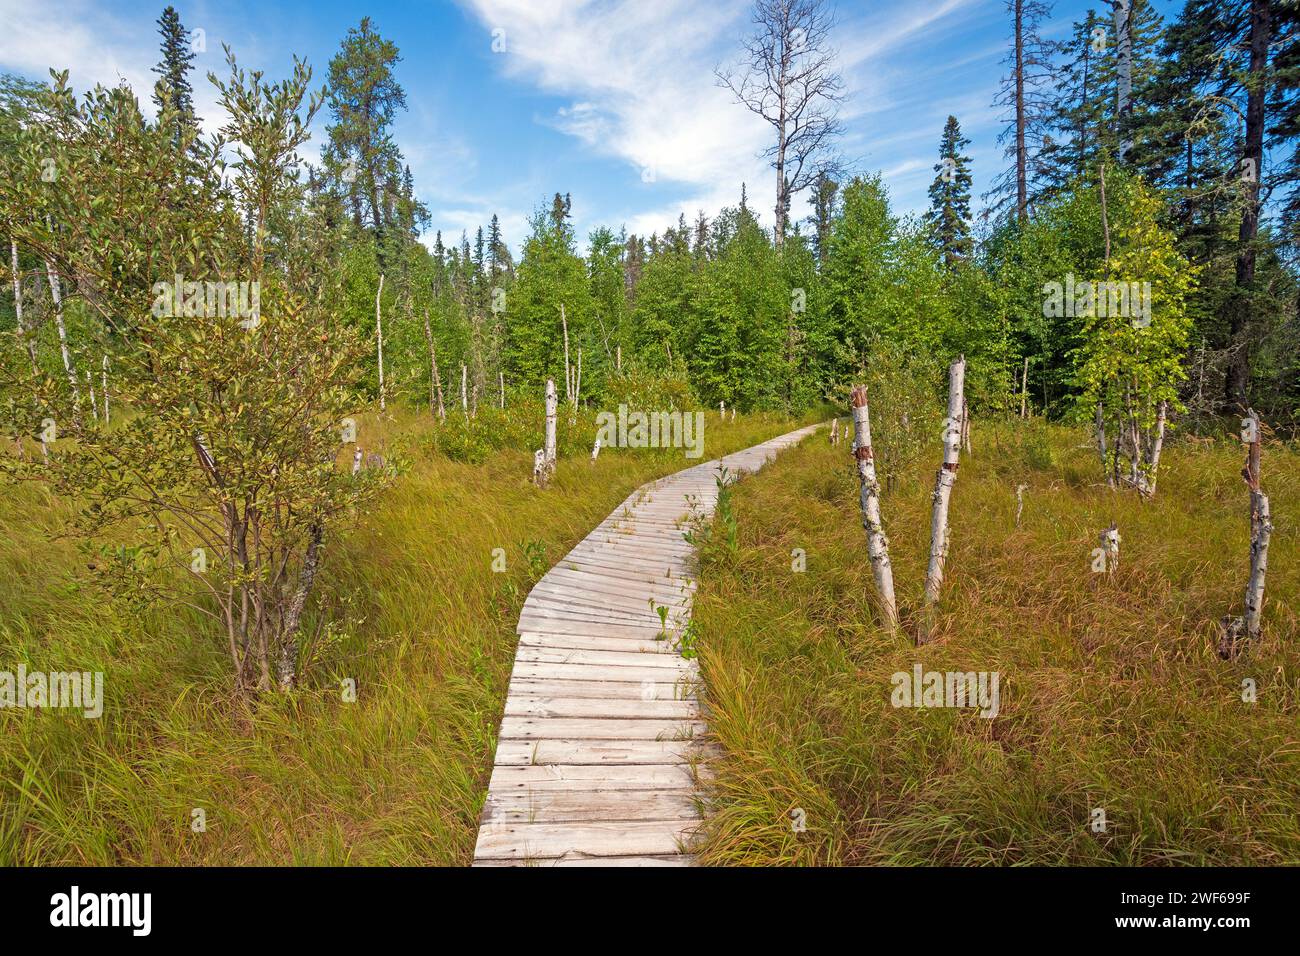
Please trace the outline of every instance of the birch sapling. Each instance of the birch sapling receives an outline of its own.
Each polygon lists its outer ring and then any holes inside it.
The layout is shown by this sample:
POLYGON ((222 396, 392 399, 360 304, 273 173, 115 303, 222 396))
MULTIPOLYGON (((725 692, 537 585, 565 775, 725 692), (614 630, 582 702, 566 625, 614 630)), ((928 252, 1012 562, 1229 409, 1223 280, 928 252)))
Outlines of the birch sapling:
POLYGON ((1029 359, 1027 356, 1024 360, 1022 375, 1021 403, 1020 416, 1022 419, 1027 417, 1028 413, 1027 398, 1027 378, 1029 363, 1029 359))
POLYGON ((545 401, 546 414, 543 471, 542 487, 554 474, 557 456, 556 446, 557 428, 558 398, 556 386, 553 379, 548 379, 546 384, 545 401))
MULTIPOLYGON (((34 377, 39 374, 35 335, 29 333, 24 322, 23 306, 17 244, 11 239, 11 258, 12 280, 14 292, 16 325, 18 337, 25 342, 34 377)), ((49 463, 49 454, 48 445, 42 436, 41 445, 44 462, 49 463)), ((44 436, 44 429, 40 434, 44 436)))
POLYGON ((79 429, 81 425, 81 397, 74 363, 70 353, 63 309, 60 279, 50 260, 46 258, 46 271, 51 293, 63 364, 69 381, 74 405, 74 421, 79 429))
POLYGON ((949 507, 959 465, 964 395, 964 378, 966 363, 963 355, 950 365, 948 409, 944 433, 944 460, 937 474, 935 491, 933 497, 931 542, 925 590, 925 604, 930 607, 938 603, 943 582, 944 565, 949 546, 949 507))
POLYGON ((430 318, 428 309, 424 311, 424 328, 429 351, 431 368, 430 389, 431 414, 435 412, 440 421, 445 421, 445 412, 440 375, 437 362, 435 342, 432 335, 430 318))
POLYGON ((829 433, 829 440, 832 447, 838 443, 838 435, 839 419, 837 417, 832 419, 831 426, 829 433))
POLYGON ((102 391, 103 413, 103 420, 106 426, 110 420, 109 415, 110 411, 109 400, 108 378, 109 362, 108 356, 105 353, 102 357, 102 391))
POLYGON ((462 362, 461 391, 462 410, 467 422, 469 419, 469 410, 467 380, 467 366, 462 362))
POLYGON ((569 338, 564 303, 560 304, 563 334, 565 369, 565 397, 566 403, 571 403, 573 396, 573 383, 570 363, 569 338))
POLYGON ((505 406, 505 399, 504 376, 503 371, 499 371, 499 393, 500 409, 504 410, 505 406))
POLYGON ((383 342, 381 308, 381 299, 385 278, 381 272, 379 280, 376 297, 376 340, 378 367, 378 385, 381 412, 386 409, 383 352, 383 342))
POLYGON ((898 622, 892 568, 889 556, 889 542, 883 530, 880 505, 880 486, 876 474, 871 437, 867 391, 862 385, 852 389, 850 401, 854 426, 854 451, 860 486, 860 507, 863 526, 867 535, 869 557, 885 623, 891 630, 896 629, 898 622))
POLYGON ((1265 593, 1268 552, 1272 529, 1270 503, 1261 486, 1261 429, 1257 413, 1251 408, 1242 422, 1241 438, 1246 447, 1246 461, 1241 473, 1250 493, 1250 525, 1251 535, 1250 558, 1250 572, 1245 592, 1244 616, 1226 617, 1222 620, 1223 632, 1219 650, 1220 656, 1228 659, 1238 655, 1243 639, 1252 643, 1259 638, 1265 593))
POLYGON ((1150 442, 1146 461, 1140 473, 1138 490, 1143 497, 1149 498, 1155 495, 1158 469, 1162 450, 1167 417, 1167 401, 1162 401, 1159 406, 1156 421, 1150 442))

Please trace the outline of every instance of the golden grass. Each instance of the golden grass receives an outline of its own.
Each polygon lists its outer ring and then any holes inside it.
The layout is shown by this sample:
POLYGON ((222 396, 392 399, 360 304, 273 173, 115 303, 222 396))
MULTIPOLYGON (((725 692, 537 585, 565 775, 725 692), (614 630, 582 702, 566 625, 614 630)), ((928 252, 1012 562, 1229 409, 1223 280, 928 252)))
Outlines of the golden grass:
MULTIPOLYGON (((551 488, 541 492, 529 483, 532 455, 521 451, 496 452, 482 465, 458 464, 429 453, 425 418, 401 411, 383 425, 395 449, 404 442, 413 463, 370 514, 328 540, 319 593, 353 599, 300 692, 249 703, 231 699, 229 668, 220 639, 198 614, 161 607, 141 620, 105 603, 85 582, 75 544, 55 538, 70 508, 34 487, 0 489, 0 667, 104 671, 106 712, 98 721, 60 711, 0 710, 0 864, 466 864, 472 852, 514 650, 517 612, 532 583, 639 484, 694 463, 677 452, 605 449, 594 466, 582 455, 562 460, 551 488), (507 572, 491 572, 492 548, 507 552, 507 572), (191 830, 192 810, 206 811, 206 833, 191 830), (357 702, 342 701, 342 680, 356 681, 357 702)), ((706 456, 722 455, 788 431, 799 423, 773 416, 751 416, 723 425, 709 419, 706 456)), ((370 436, 379 423, 367 417, 361 431, 370 436)))
POLYGON ((833 450, 822 432, 736 488, 740 549, 733 560, 718 550, 707 553, 695 608, 712 731, 723 747, 702 858, 711 864, 1279 864, 1300 862, 1300 644, 1297 640, 1299 456, 1277 444, 1264 449, 1264 477, 1274 516, 1264 634, 1245 658, 1228 664, 1215 656, 1218 619, 1241 610, 1247 562, 1247 500, 1236 446, 1169 445, 1154 502, 1106 488, 1082 433, 1035 423, 975 424, 975 456, 964 459, 954 495, 951 554, 933 643, 913 644, 928 550, 930 496, 939 449, 898 480, 883 504, 906 632, 892 636, 877 625, 854 474, 845 444, 833 450), (917 663, 931 671, 999 671, 1001 713, 990 721, 969 710, 892 708, 890 676, 917 663), (1123 535, 1121 568, 1112 576, 1091 572, 1091 551, 1113 519, 1123 535), (1027 484, 1022 526, 1015 526, 1015 487, 1027 484), (1092 809, 1106 812, 1106 833, 1091 831, 1092 809), (795 547, 807 551, 806 573, 791 570, 795 547), (1257 682, 1258 702, 1241 700, 1246 677, 1257 682), (792 813, 801 810, 807 829, 797 833, 792 813))

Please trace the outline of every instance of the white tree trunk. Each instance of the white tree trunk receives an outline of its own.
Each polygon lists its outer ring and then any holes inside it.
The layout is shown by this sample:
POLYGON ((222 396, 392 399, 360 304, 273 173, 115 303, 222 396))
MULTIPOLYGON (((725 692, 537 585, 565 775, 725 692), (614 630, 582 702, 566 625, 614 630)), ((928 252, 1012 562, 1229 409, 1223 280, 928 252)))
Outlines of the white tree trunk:
POLYGON ((870 428, 867 392, 864 386, 856 386, 851 393, 851 407, 854 425, 854 451, 860 485, 860 508, 863 526, 867 534, 868 552, 885 622, 892 631, 898 624, 897 610, 888 540, 883 530, 879 498, 880 488, 875 469, 870 428))
POLYGON ((462 409, 467 422, 469 418, 468 392, 467 385, 467 368, 466 364, 462 362, 461 393, 462 409))
POLYGON ((1020 415, 1022 419, 1027 417, 1028 410, 1027 401, 1027 378, 1029 363, 1029 358, 1025 357, 1022 375, 1022 389, 1020 415))
POLYGON ((430 314, 425 308, 424 317, 424 328, 429 349, 431 368, 430 393, 431 413, 436 413, 440 421, 445 420, 445 413, 440 376, 436 358, 436 350, 431 328, 430 314))
POLYGON ((1152 437, 1147 461, 1141 471, 1139 490, 1144 497, 1153 497, 1155 493, 1158 474, 1159 463, 1162 451, 1167 417, 1167 402, 1162 401, 1159 406, 1156 423, 1152 437))
POLYGON ((361 468, 363 457, 363 451, 360 445, 355 448, 351 473, 354 476, 358 474, 361 468))
MULTIPOLYGON (((35 334, 26 328, 24 319, 18 255, 16 241, 11 240, 11 258, 12 280, 14 292, 16 324, 19 338, 25 343, 34 376, 39 374, 39 370, 35 334)), ((48 463, 49 459, 48 444, 41 438, 41 447, 44 460, 48 463)))
POLYGON ((50 260, 46 259, 46 269, 53 302, 57 330, 60 342, 63 363, 69 380, 74 404, 76 424, 80 427, 80 392, 75 367, 69 351, 67 335, 64 319, 60 280, 50 260))
POLYGON ((1105 560, 1105 570, 1108 575, 1112 575, 1117 570, 1120 560, 1120 552, 1121 538, 1116 523, 1112 525, 1100 534, 1100 540, 1105 560))
POLYGON ((831 427, 829 432, 830 444, 833 446, 838 444, 838 439, 839 419, 837 417, 832 419, 831 427))
POLYGON ((569 340, 564 303, 560 303, 561 312, 564 348, 565 396, 565 401, 571 403, 573 398, 573 386, 570 362, 569 340))
POLYGON ((720 400, 719 404, 720 416, 720 420, 725 421, 726 414, 725 407, 725 401, 720 400))
POLYGON ((1245 614, 1238 617, 1225 617, 1222 621, 1223 633, 1219 649, 1220 657, 1233 658, 1239 653, 1241 638, 1253 643, 1259 638, 1265 595, 1265 585, 1269 544, 1272 528, 1269 498, 1261 489, 1261 439, 1259 417, 1252 408, 1243 422, 1242 438, 1247 446, 1246 463, 1243 474, 1249 490, 1251 510, 1250 519, 1251 534, 1250 573, 1245 592, 1245 614))
POLYGON ((106 426, 110 420, 110 410, 108 380, 109 360, 106 354, 102 358, 102 389, 103 411, 103 419, 106 426))
POLYGON ((965 452, 969 456, 972 452, 972 448, 970 424, 968 405, 963 396, 962 411, 962 441, 965 452))
POLYGON ((601 447, 599 434, 595 439, 591 456, 591 461, 594 462, 597 460, 601 447))
POLYGON ((546 384, 545 401, 546 417, 541 479, 540 484, 544 487, 555 472, 557 457, 556 445, 557 429, 558 397, 554 379, 548 379, 546 384))
POLYGON ((500 407, 503 411, 505 407, 505 399, 504 376, 503 371, 499 371, 499 395, 500 407))
POLYGON ((948 516, 952 490, 956 480, 960 453, 964 391, 965 358, 961 356, 950 365, 949 376, 948 414, 944 434, 944 460, 938 472, 933 497, 931 543, 925 590, 925 602, 927 606, 937 604, 942 587, 945 561, 949 548, 948 516))
POLYGON ((1028 489, 1028 485, 1022 483, 1017 485, 1016 494, 1017 506, 1015 522, 1016 527, 1020 526, 1024 503, 1023 492, 1028 489))
POLYGON ((380 405, 381 411, 386 409, 383 354, 383 342, 381 312, 381 299, 385 278, 381 272, 376 297, 376 336, 378 367, 378 384, 380 405))
POLYGON ((621 344, 616 346, 616 370, 621 372, 621 344))

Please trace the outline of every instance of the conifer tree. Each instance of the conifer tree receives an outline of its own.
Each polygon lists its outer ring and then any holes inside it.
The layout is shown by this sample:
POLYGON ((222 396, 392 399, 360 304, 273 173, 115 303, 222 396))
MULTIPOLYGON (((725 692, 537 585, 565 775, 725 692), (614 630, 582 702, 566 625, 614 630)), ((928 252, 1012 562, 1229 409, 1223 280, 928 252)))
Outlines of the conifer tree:
POLYGON ((971 141, 963 136, 957 119, 951 115, 947 118, 940 145, 940 161, 934 168, 938 174, 929 189, 931 208, 924 218, 930 228, 933 242, 942 253, 946 267, 951 268, 970 257, 972 244, 970 233, 970 195, 972 180, 969 168, 970 158, 962 153, 971 141))
POLYGON ((161 112, 168 100, 177 113, 174 141, 179 144, 187 127, 192 127, 195 122, 191 85, 188 75, 192 68, 191 62, 195 57, 195 52, 191 47, 188 33, 183 26, 175 8, 168 5, 157 21, 161 42, 162 60, 153 69, 160 77, 153 94, 153 100, 161 112))

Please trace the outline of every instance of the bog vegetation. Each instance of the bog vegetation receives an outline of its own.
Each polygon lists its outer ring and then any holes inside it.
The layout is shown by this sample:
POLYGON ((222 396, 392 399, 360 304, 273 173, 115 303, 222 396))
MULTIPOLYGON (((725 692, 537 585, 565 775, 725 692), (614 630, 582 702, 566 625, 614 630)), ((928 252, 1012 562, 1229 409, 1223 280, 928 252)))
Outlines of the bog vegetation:
POLYGON ((834 15, 818 0, 758 0, 741 58, 719 67, 719 82, 773 128, 774 194, 737 182, 735 205, 640 237, 609 226, 576 235, 567 191, 540 198, 525 237, 505 237, 495 216, 471 236, 436 233, 392 130, 405 102, 398 45, 363 18, 321 73, 297 58, 274 77, 246 69, 230 48, 219 72, 195 76, 190 34, 167 7, 156 88, 73 90, 60 63, 42 80, 0 74, 0 218, 10 293, 0 300, 0 660, 110 674, 103 721, 0 712, 0 862, 465 862, 470 851, 510 662, 514 619, 531 582, 638 483, 683 466, 680 450, 591 449, 601 410, 708 411, 707 459, 811 421, 870 403, 871 445, 825 444, 727 498, 720 531, 700 530, 707 584, 690 653, 700 653, 729 754, 705 857, 720 862, 1137 862, 1295 858, 1294 769, 1284 726, 1294 719, 1294 454, 1281 447, 1300 415, 1296 250, 1300 176, 1296 8, 1263 0, 1189 1, 1168 21, 1146 0, 1082 18, 1064 42, 1042 40, 1047 3, 1008 3, 1007 168, 975 215, 967 141, 955 116, 942 127, 928 213, 901 215, 880 176, 840 158, 834 15), (880 683, 919 635, 943 654, 1017 672, 1004 717, 971 728, 960 716, 907 725, 877 707, 880 683), (1075 812, 1096 793, 1134 826, 1109 842, 1061 836, 1048 821, 1075 812), (893 539, 897 595, 885 610, 874 530, 869 562, 855 495, 893 539), (1083 560, 1108 525, 1126 544, 1118 574, 1091 576, 1083 560), (927 522, 928 474, 960 453, 966 472, 927 522), (1245 667, 1275 693, 1249 712, 1229 698, 1245 667), (194 83, 212 84, 225 118, 215 133, 194 113, 194 83), (769 558, 787 545, 806 549, 811 573, 790 583, 769 558), (1240 483, 1237 435, 1265 460, 1240 483), (556 383, 555 452, 547 449, 546 383, 556 383), (788 810, 807 809, 816 837, 791 835, 788 810), (192 840, 196 809, 213 822, 207 841, 192 840), (1015 495, 1028 496, 1023 525, 1007 523, 1015 495), (1261 564, 1275 525, 1267 604, 1261 564), (1251 807, 1224 780, 1265 795, 1251 807), (945 406, 950 362, 964 378, 945 406), (992 778, 1021 782, 991 795, 992 778))

